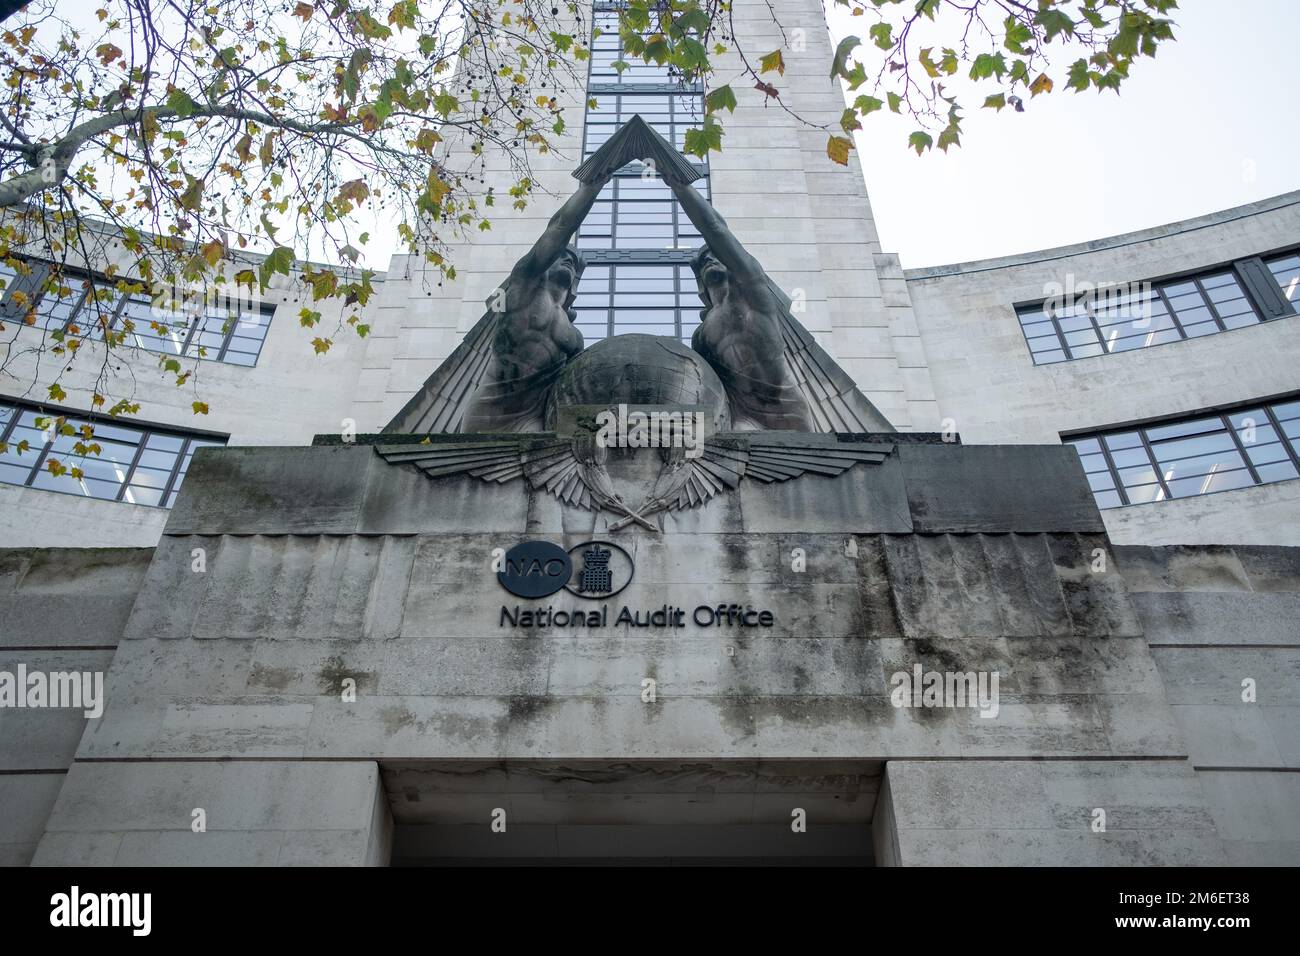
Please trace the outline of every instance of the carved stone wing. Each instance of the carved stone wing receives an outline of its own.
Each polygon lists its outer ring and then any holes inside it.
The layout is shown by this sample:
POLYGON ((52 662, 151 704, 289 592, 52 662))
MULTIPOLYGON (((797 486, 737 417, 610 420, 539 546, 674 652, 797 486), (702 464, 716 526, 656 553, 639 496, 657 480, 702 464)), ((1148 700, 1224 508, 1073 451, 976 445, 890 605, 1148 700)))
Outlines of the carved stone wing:
POLYGON ((377 453, 391 463, 410 463, 430 478, 467 474, 485 481, 504 483, 524 476, 535 489, 546 491, 565 503, 588 510, 598 510, 598 503, 587 480, 587 471, 575 455, 571 441, 557 441, 530 444, 514 440, 473 442, 442 442, 427 444, 397 444, 376 446, 377 453))
POLYGON ((846 372, 819 346, 814 338, 789 312, 789 299, 771 282, 771 286, 785 306, 780 315, 781 334, 784 341, 786 362, 809 405, 817 429, 822 432, 858 432, 891 433, 896 430, 861 392, 846 372))
POLYGON ((791 437, 783 442, 751 438, 742 441, 710 439, 705 441, 703 453, 696 459, 683 459, 683 467, 688 472, 676 485, 677 496, 667 505, 673 510, 697 507, 724 490, 732 490, 746 477, 765 482, 786 481, 810 473, 835 477, 860 462, 880 464, 892 450, 894 445, 881 443, 850 443, 788 433, 791 437))
POLYGON ((417 392, 383 429, 382 433, 399 434, 454 433, 460 431, 466 410, 474 393, 487 370, 493 355, 493 342, 500 313, 488 312, 473 326, 459 346, 429 377, 417 392))

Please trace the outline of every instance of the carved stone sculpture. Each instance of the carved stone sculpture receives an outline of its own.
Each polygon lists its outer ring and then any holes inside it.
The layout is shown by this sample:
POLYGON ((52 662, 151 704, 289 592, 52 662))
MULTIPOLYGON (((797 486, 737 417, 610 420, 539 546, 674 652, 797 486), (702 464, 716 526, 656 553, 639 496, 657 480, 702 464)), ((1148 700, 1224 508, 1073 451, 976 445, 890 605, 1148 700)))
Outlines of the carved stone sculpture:
POLYGON ((553 386, 568 361, 583 350, 583 336, 574 323, 577 316, 573 308, 577 285, 586 264, 580 253, 567 243, 591 208, 609 175, 581 185, 552 218, 538 241, 515 265, 505 283, 488 298, 488 308, 498 316, 493 329, 490 359, 465 411, 463 431, 544 431, 544 412, 553 386))
MULTIPOLYGON (((506 282, 488 301, 489 312, 471 329, 463 342, 384 429, 385 433, 416 434, 459 432, 540 432, 554 429, 557 385, 568 368, 584 356, 582 335, 574 325, 573 300, 584 263, 580 253, 566 245, 614 171, 639 161, 661 175, 707 243, 692 263, 705 309, 691 345, 715 372, 726 394, 731 429, 837 432, 890 432, 894 429, 793 316, 787 298, 691 183, 702 174, 636 115, 573 173, 582 183, 551 220, 541 238, 515 266, 506 282)), ((634 365, 652 351, 620 334, 602 343, 602 361, 634 365)), ((645 387, 636 375, 625 375, 603 402, 639 401, 619 390, 645 387)))

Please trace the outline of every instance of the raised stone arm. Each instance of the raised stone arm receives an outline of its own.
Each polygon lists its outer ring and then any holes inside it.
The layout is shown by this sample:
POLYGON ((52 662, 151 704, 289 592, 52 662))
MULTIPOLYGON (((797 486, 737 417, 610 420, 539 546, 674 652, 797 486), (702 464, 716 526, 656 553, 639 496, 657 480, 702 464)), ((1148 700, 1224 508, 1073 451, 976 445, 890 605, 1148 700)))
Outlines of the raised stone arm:
POLYGON ((580 184, 578 188, 551 218, 546 228, 531 249, 513 267, 510 278, 512 284, 535 282, 541 277, 567 246, 571 238, 587 215, 609 177, 605 177, 592 182, 580 184))
POLYGON ((766 274, 760 263, 741 244, 730 230, 725 221, 691 184, 672 177, 665 170, 665 179, 691 222, 700 233, 713 256, 731 271, 747 291, 754 288, 766 288, 766 274))

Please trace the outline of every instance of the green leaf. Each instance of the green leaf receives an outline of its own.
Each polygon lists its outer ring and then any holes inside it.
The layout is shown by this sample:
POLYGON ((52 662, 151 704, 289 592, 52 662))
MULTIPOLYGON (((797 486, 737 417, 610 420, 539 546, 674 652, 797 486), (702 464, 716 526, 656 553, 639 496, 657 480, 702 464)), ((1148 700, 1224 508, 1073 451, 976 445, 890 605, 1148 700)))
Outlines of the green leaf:
POLYGON ((693 30, 701 36, 707 33, 711 25, 710 17, 699 7, 694 7, 679 15, 672 25, 671 32, 676 36, 681 36, 688 30, 693 30))
POLYGON ((1006 105, 1006 99, 1004 94, 1000 93, 987 96, 983 105, 984 108, 993 108, 998 111, 1002 110, 1006 105))
POLYGON ((715 122, 710 122, 706 119, 703 129, 687 129, 683 151, 684 154, 706 158, 709 150, 721 151, 722 128, 715 122))
POLYGON ((861 40, 856 36, 847 36, 839 42, 833 56, 830 74, 831 79, 846 75, 847 63, 848 58, 855 48, 861 45, 861 40))
POLYGON ((185 173, 188 184, 186 189, 179 198, 180 203, 183 208, 190 211, 197 211, 201 203, 205 185, 204 180, 195 178, 185 173))
POLYGON ((434 97, 433 104, 435 111, 445 118, 460 107, 458 100, 444 89, 442 90, 434 97))
POLYGON ((683 37, 677 45, 677 54, 673 60, 687 73, 698 73, 707 70, 709 63, 708 51, 699 41, 691 37, 683 37))
POLYGON ((1045 39, 1048 43, 1057 35, 1064 34, 1067 38, 1074 35, 1074 24, 1070 17, 1055 7, 1046 7, 1039 10, 1033 20, 1045 29, 1045 39))
POLYGON ((1032 42, 1034 35, 1032 29, 1027 25, 1013 16, 1008 16, 1004 22, 1005 32, 1004 46, 1016 54, 1024 54, 1028 52, 1028 45, 1032 42))
POLYGON ((1007 69, 1005 59, 1001 52, 994 54, 979 54, 973 63, 969 73, 971 79, 986 79, 992 76, 1000 78, 1005 74, 1007 69))
POLYGON ((1080 92, 1084 91, 1088 88, 1090 80, 1087 61, 1081 58, 1073 63, 1070 67, 1067 88, 1072 88, 1080 92))
POLYGON ((937 78, 940 74, 938 65, 933 62, 930 55, 933 48, 922 48, 919 52, 919 61, 928 76, 932 78, 937 78))
POLYGON ((167 106, 175 111, 180 118, 187 118, 195 112, 195 103, 187 93, 179 89, 173 89, 169 94, 166 102, 167 106))
POLYGON ((866 116, 871 113, 882 109, 884 104, 880 99, 866 95, 860 95, 854 101, 854 106, 862 116, 866 116))
POLYGON ((734 92, 729 85, 724 85, 710 92, 706 98, 705 104, 707 113, 712 113, 724 108, 730 112, 734 112, 737 102, 734 92))
POLYGON ((883 50, 889 50, 893 47, 892 30, 892 25, 887 22, 879 22, 871 26, 868 31, 869 36, 873 39, 877 47, 883 50))
POLYGON ((931 148, 933 141, 930 135, 922 131, 915 131, 909 137, 908 142, 909 146, 915 150, 919 156, 926 150, 931 148))
POLYGON ((960 144, 959 135, 960 131, 958 126, 954 123, 950 123, 940 134, 937 143, 938 147, 946 153, 949 147, 960 144))

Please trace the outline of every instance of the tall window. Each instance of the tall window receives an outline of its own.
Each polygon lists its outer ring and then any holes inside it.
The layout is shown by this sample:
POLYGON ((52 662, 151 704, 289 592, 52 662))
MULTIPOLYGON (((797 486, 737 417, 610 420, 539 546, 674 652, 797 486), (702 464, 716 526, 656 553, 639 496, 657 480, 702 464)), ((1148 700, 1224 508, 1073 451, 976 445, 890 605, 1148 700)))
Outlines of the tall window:
MULTIPOLYGON (((575 241, 589 262, 577 292, 578 325, 588 344, 619 333, 641 333, 676 337, 687 343, 699 322, 700 303, 688 261, 703 241, 666 184, 635 163, 619 171, 605 187, 578 231, 575 241)), ((593 13, 594 27, 601 32, 594 39, 584 137, 584 156, 594 154, 632 115, 639 115, 679 151, 685 147, 686 131, 703 123, 705 94, 698 84, 683 84, 666 69, 633 58, 616 68, 624 53, 618 33, 618 14, 607 7, 593 13)), ((710 194, 707 167, 701 168, 705 175, 693 184, 707 199, 710 194)))
POLYGON ((1225 267, 1173 280, 1131 286, 1018 308, 1017 314, 1035 364, 1042 365, 1149 347, 1246 327, 1296 312, 1300 256, 1293 253, 1270 260, 1246 259, 1225 267))
POLYGON ((124 424, 97 419, 93 423, 93 437, 87 440, 101 446, 98 454, 77 455, 75 445, 84 440, 79 430, 89 420, 69 415, 65 420, 75 434, 55 434, 53 424, 59 414, 42 411, 24 403, 0 399, 0 482, 101 499, 167 508, 171 508, 195 452, 202 447, 226 445, 224 439, 176 430, 124 424), (57 476, 49 470, 50 459, 56 460, 67 470, 57 476), (74 467, 82 474, 73 477, 74 467))
POLYGON ((1099 507, 1110 508, 1200 495, 1300 477, 1300 395, 1284 401, 1243 407, 1230 411, 1063 439, 1077 450, 1099 507))

